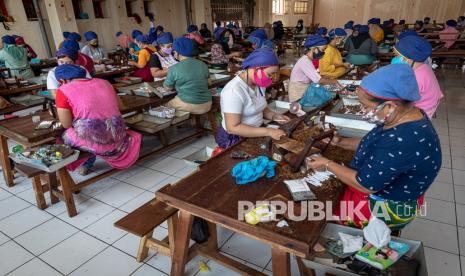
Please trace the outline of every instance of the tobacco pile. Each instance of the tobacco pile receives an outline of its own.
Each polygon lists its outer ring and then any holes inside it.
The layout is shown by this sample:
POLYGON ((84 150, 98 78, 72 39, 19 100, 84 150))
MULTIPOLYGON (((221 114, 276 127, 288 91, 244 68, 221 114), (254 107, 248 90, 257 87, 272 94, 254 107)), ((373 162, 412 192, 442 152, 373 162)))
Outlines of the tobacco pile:
POLYGON ((348 114, 359 115, 363 114, 361 105, 348 105, 341 107, 337 112, 337 113, 348 114))

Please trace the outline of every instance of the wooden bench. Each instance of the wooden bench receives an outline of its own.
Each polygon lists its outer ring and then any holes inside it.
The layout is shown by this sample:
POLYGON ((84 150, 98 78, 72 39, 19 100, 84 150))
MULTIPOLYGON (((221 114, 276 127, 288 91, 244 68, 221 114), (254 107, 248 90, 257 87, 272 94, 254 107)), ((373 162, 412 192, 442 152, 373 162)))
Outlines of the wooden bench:
POLYGON ((173 208, 162 202, 154 198, 118 221, 114 223, 114 226, 137 236, 141 238, 137 255, 137 261, 141 262, 147 258, 149 249, 155 250, 164 255, 171 257, 174 247, 175 234, 178 220, 177 209, 173 208), (166 220, 168 224, 168 236, 162 240, 158 240, 152 237, 155 228, 162 224, 166 220))

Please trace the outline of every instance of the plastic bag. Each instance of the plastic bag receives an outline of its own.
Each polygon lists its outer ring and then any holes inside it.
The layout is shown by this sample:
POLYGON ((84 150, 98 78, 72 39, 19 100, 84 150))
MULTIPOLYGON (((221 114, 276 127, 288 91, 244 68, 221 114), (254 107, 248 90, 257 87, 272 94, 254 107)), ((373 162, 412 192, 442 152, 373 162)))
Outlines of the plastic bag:
POLYGON ((343 253, 349 253, 356 252, 362 248, 363 246, 363 237, 359 236, 355 236, 351 235, 340 232, 338 234, 340 238, 343 245, 343 253))
POLYGON ((210 235, 207 221, 203 219, 198 217, 194 217, 191 233, 191 239, 200 244, 206 242, 209 238, 210 235))
POLYGON ((307 89, 299 103, 304 107, 317 107, 322 105, 327 102, 332 98, 332 94, 323 86, 318 84, 312 83, 311 83, 309 87, 307 89))
POLYGON ((385 246, 387 246, 391 239, 391 231, 383 221, 374 216, 370 219, 370 220, 368 225, 363 229, 364 237, 367 241, 375 247, 377 248, 381 248, 385 246))

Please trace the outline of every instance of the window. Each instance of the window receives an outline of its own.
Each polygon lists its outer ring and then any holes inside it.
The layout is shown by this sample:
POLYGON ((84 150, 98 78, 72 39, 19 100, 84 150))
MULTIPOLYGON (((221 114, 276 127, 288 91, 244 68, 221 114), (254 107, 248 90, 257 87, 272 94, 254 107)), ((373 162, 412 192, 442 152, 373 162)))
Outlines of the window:
POLYGON ((92 3, 93 3, 93 7, 95 18, 105 18, 104 14, 104 10, 103 6, 105 5, 105 0, 93 0, 92 3))
POLYGON ((76 19, 81 19, 81 14, 83 13, 82 4, 82 0, 72 0, 72 2, 74 13, 76 19))
POLYGON ((273 0, 272 5, 272 13, 275 14, 284 14, 284 0, 273 0))
POLYGON ((305 14, 309 11, 307 11, 308 7, 308 1, 296 1, 294 4, 294 14, 305 14))
POLYGON ((127 15, 128 17, 132 17, 134 16, 134 12, 135 6, 133 6, 137 3, 133 0, 126 0, 125 3, 127 15))
POLYGON ((154 14, 154 12, 152 8, 153 6, 153 1, 149 0, 144 0, 143 3, 145 17, 146 15, 147 17, 154 14))
POLYGON ((25 11, 28 21, 34 21, 38 19, 37 16, 37 14, 32 0, 22 0, 25 11))

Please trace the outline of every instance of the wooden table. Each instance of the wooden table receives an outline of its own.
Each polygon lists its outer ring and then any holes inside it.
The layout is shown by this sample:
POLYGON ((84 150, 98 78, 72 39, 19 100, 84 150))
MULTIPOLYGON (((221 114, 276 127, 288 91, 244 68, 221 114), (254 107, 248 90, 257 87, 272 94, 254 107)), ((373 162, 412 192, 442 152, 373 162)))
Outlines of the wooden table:
POLYGON ((99 72, 97 72, 95 77, 100 78, 106 78, 113 77, 125 74, 126 73, 130 73, 136 70, 136 67, 132 66, 128 67, 130 68, 119 68, 115 70, 107 70, 99 72))
POLYGON ((46 84, 44 83, 38 83, 40 84, 27 85, 29 86, 13 87, 1 88, 0 91, 0 96, 4 96, 22 93, 25 93, 37 90, 41 90, 46 88, 46 84))
POLYGON ((30 66, 36 76, 40 75, 42 70, 43 69, 56 67, 58 65, 57 63, 57 59, 43 59, 38 63, 30 64, 30 66))
POLYGON ((445 51, 440 50, 436 51, 433 51, 432 54, 432 58, 440 57, 453 58, 465 58, 465 50, 453 50, 445 51))
MULTIPOLYGON (((260 200, 270 200, 291 201, 291 195, 280 177, 269 179, 262 178, 255 182, 245 185, 236 185, 235 181, 230 174, 231 168, 242 160, 235 160, 230 157, 230 153, 234 150, 243 149, 243 144, 239 144, 212 158, 200 166, 198 171, 175 184, 157 192, 156 197, 167 204, 180 210, 179 222, 177 230, 172 261, 171 275, 184 275, 186 261, 191 257, 188 250, 191 229, 194 216, 207 220, 210 224, 210 238, 206 244, 196 245, 194 250, 198 253, 216 261, 240 273, 244 271, 249 274, 261 274, 219 253, 216 232, 216 224, 270 245, 272 253, 273 275, 290 275, 290 253, 306 258, 311 257, 313 248, 326 224, 326 220, 313 220, 293 221, 287 220, 290 226, 289 228, 279 228, 275 226, 276 222, 260 223, 254 226, 238 219, 238 201, 250 201, 254 203, 260 200)), ((342 189, 322 197, 318 195, 318 201, 331 201, 336 203, 342 194, 342 189)), ((257 155, 259 150, 252 153, 249 146, 247 152, 257 155)), ((296 208, 300 208, 300 203, 296 203, 296 208)), ((294 213, 299 214, 299 210, 294 213)))

